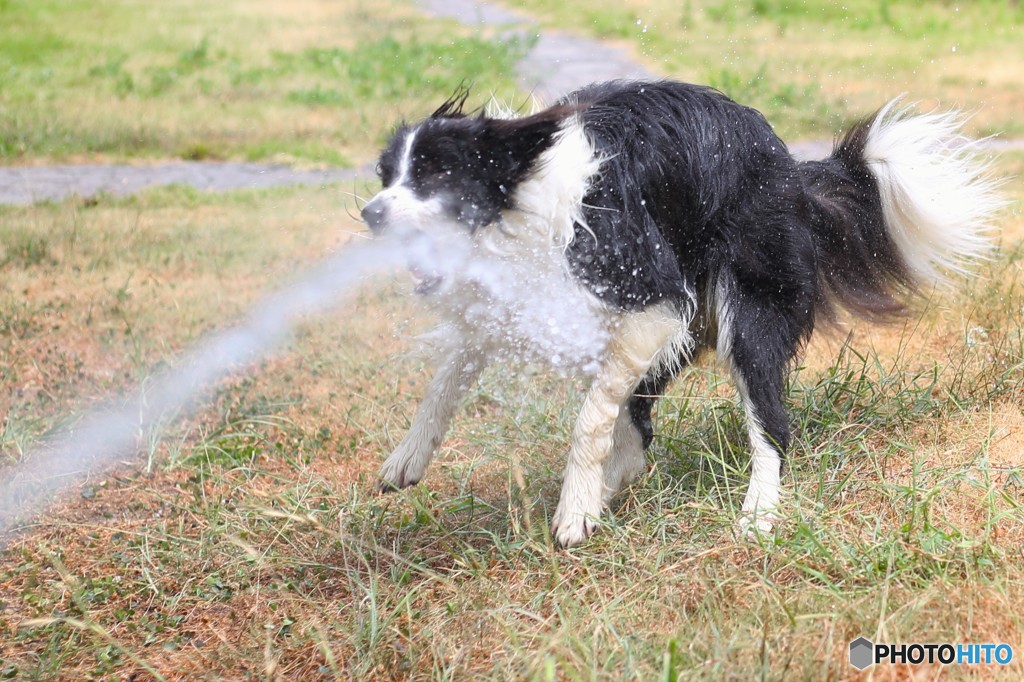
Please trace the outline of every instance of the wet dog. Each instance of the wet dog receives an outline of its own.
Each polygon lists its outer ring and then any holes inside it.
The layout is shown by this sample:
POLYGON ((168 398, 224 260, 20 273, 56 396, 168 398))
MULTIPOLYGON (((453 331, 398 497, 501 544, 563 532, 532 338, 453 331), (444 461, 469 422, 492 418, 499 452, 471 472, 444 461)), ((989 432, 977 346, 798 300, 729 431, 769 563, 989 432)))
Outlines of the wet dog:
POLYGON ((713 350, 731 372, 744 408, 752 455, 751 477, 739 524, 748 532, 770 530, 780 498, 780 470, 791 439, 783 393, 789 365, 816 325, 835 320, 839 308, 873 321, 903 315, 912 296, 985 254, 990 217, 1001 203, 952 113, 915 114, 894 101, 848 130, 824 160, 797 162, 761 114, 709 88, 675 82, 619 81, 589 86, 532 115, 512 118, 465 112, 466 92, 456 94, 422 122, 399 126, 380 158, 378 170, 383 189, 361 209, 366 224, 377 233, 398 229, 439 238, 438 254, 461 242, 467 248, 465 267, 412 266, 419 292, 442 311, 449 346, 407 436, 385 462, 380 474, 382 489, 398 489, 421 481, 462 396, 487 363, 504 352, 537 349, 557 366, 589 372, 593 377, 574 430, 552 532, 562 546, 573 546, 588 537, 611 497, 646 467, 644 452, 653 439, 651 408, 680 370, 702 350, 713 350), (544 351, 544 317, 525 314, 540 300, 600 321, 575 358, 544 351), (513 266, 512 296, 494 297, 479 275, 503 263, 513 266))

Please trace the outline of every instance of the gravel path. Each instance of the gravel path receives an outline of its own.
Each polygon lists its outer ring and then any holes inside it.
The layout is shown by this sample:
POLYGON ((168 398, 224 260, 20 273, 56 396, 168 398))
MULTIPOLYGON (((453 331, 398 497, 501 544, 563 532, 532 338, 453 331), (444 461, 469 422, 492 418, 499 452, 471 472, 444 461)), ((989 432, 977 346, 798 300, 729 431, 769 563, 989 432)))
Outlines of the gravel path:
POLYGON ((104 192, 116 195, 127 195, 151 186, 175 184, 183 184, 207 191, 224 191, 242 188, 260 188, 284 185, 325 184, 353 178, 360 172, 354 169, 298 170, 279 164, 211 162, 173 162, 146 166, 118 165, 68 165, 37 167, 0 167, 0 204, 27 204, 43 200, 58 200, 74 195, 88 197, 104 192))
POLYGON ((622 48, 579 36, 560 32, 539 33, 533 21, 528 15, 474 0, 420 0, 419 5, 427 14, 453 19, 467 25, 501 29, 508 35, 513 34, 535 38, 536 42, 533 48, 518 66, 520 84, 524 90, 531 92, 542 102, 552 103, 561 96, 592 82, 620 78, 657 78, 658 75, 632 60, 622 48))
MULTIPOLYGON (((350 179, 366 173, 366 169, 299 170, 276 164, 213 162, 175 162, 155 165, 73 165, 41 167, 0 167, 0 204, 28 204, 43 200, 59 200, 72 196, 89 197, 103 192, 125 196, 151 185, 186 184, 202 190, 212 191, 292 185, 322 185, 350 179)), ((498 29, 509 35, 535 36, 535 45, 518 66, 520 85, 543 102, 552 102, 562 95, 591 82, 619 78, 656 78, 656 74, 632 60, 622 48, 563 32, 539 33, 532 19, 525 14, 476 0, 419 0, 419 7, 429 15, 453 19, 465 24, 498 29)), ((820 158, 830 151, 831 141, 811 141, 791 144, 790 148, 797 157, 820 158)), ((991 141, 990 146, 1000 149, 1024 149, 1024 140, 991 141)))

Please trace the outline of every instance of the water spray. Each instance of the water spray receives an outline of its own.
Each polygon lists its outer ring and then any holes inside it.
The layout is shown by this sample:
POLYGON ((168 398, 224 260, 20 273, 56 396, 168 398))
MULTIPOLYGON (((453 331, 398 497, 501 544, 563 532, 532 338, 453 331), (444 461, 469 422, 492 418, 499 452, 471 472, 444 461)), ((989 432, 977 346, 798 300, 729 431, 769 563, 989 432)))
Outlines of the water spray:
POLYGON ((169 369, 143 382, 132 394, 83 414, 71 427, 31 449, 20 463, 6 469, 0 482, 0 540, 41 510, 60 490, 121 458, 131 457, 160 424, 194 411, 204 393, 220 380, 261 358, 282 343, 301 319, 327 312, 351 296, 370 275, 407 268, 436 274, 452 286, 471 286, 483 293, 467 315, 476 315, 475 325, 485 329, 489 323, 494 334, 515 337, 538 358, 559 369, 591 370, 608 337, 603 317, 594 313, 593 300, 581 293, 579 301, 551 300, 551 279, 568 275, 556 270, 538 278, 532 258, 524 262, 499 257, 483 258, 470 239, 429 236, 417 231, 390 230, 387 235, 344 248, 291 285, 258 301, 238 324, 199 343, 169 369))
POLYGON ((75 425, 27 453, 22 462, 5 471, 6 479, 0 483, 0 537, 44 506, 57 491, 83 476, 133 452, 142 438, 169 417, 190 412, 204 391, 220 379, 257 359, 281 343, 301 318, 326 311, 355 290, 361 281, 370 274, 400 266, 401 253, 389 247, 388 239, 351 246, 329 258, 300 280, 254 304, 244 319, 235 327, 213 335, 199 344, 169 369, 145 382, 131 396, 85 413, 75 425))

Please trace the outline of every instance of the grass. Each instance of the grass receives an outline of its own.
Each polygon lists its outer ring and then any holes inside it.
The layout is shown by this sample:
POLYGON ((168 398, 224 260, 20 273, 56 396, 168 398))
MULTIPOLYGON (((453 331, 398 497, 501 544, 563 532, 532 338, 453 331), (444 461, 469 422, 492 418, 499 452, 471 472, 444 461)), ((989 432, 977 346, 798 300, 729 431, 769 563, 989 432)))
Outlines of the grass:
MULTIPOLYGON (((1021 334, 1024 218, 1013 208, 1001 217, 1000 249, 973 279, 934 299, 903 327, 854 326, 850 334, 816 337, 791 378, 789 401, 795 444, 785 480, 784 519, 775 533, 750 543, 732 533, 747 478, 746 439, 732 388, 709 363, 689 371, 660 405, 650 472, 621 495, 592 542, 571 551, 555 550, 547 531, 581 386, 531 372, 494 368, 472 392, 424 485, 384 498, 374 492, 376 468, 404 433, 429 374, 411 339, 430 324, 408 299, 404 279, 366 287, 335 315, 306 322, 282 351, 222 383, 198 414, 170 425, 136 457, 77 485, 0 549, 0 679, 751 679, 860 679, 846 661, 847 643, 861 635, 888 642, 1010 642, 1018 655, 1011 668, 878 668, 873 677, 1020 678, 1024 574, 1021 489, 1024 484, 1024 339, 1021 334)), ((349 214, 363 186, 206 193, 182 187, 0 209, 0 468, 22 461, 38 441, 100 398, 131 388, 211 330, 229 326, 251 303, 362 231, 349 214)), ((289 137, 287 117, 332 106, 347 117, 345 154, 361 161, 401 106, 421 113, 442 87, 407 80, 434 54, 449 55, 441 74, 457 74, 461 42, 442 44, 432 22, 402 47, 406 59, 354 113, 332 69, 355 47, 388 51, 389 36, 410 36, 406 9, 381 17, 358 5, 303 4, 304 11, 273 14, 283 5, 262 2, 182 5, 181 21, 163 32, 142 21, 131 57, 102 53, 76 67, 86 87, 60 81, 72 104, 53 116, 71 116, 98 82, 119 106, 95 109, 92 135, 110 135, 125 122, 146 121, 155 143, 123 154, 207 156, 220 139, 207 134, 202 78, 217 91, 234 58, 269 92, 267 129, 229 149, 318 159, 316 136, 289 137), (370 29, 365 33, 336 31, 340 15, 370 29), (186 120, 197 131, 168 144, 186 120), (398 90, 423 86, 403 101, 398 90)), ((859 13, 809 17, 788 10, 803 3, 689 3, 677 7, 699 53, 730 31, 736 50, 771 49, 770 59, 703 63, 723 87, 770 106, 779 126, 812 135, 818 104, 831 98, 774 66, 810 55, 767 36, 807 36, 811 26, 844 27, 845 47, 878 37, 880 73, 858 75, 864 101, 888 94, 890 62, 918 60, 914 41, 885 26, 935 18, 937 33, 917 32, 919 42, 941 41, 945 5, 928 4, 919 16, 900 3, 847 3, 859 13)), ((40 51, 86 40, 100 20, 115 28, 149 6, 108 3, 94 14, 54 13, 55 4, 0 0, 0 16, 33 18, 40 51)), ((594 1, 592 15, 632 36, 635 6, 594 1)), ((22 80, 0 89, 0 105, 27 122, 46 103, 5 99, 27 87, 22 80)), ((26 147, 17 160, 36 162, 88 153, 70 136, 65 147, 26 147)), ((1006 19, 991 31, 995 51, 1014 11, 982 3, 960 8, 975 26, 983 11, 1006 19)), ((1024 174, 1024 153, 1002 155, 994 171, 1009 178, 1024 174)), ((916 87, 946 97, 960 88, 924 71, 916 87)), ((4 55, 29 41, 0 20, 4 55)), ((988 53, 979 31, 963 33, 963 55, 988 53)), ((60 59, 32 60, 27 46, 19 68, 35 73, 60 59)), ((1014 180, 1007 192, 1018 203, 1024 191, 1014 180)), ((682 76, 692 58, 674 51, 682 76)))
MULTIPOLYGON (((386 498, 372 492, 379 459, 401 437, 428 373, 421 361, 403 353, 426 322, 391 285, 367 288, 335 318, 309 321, 284 351, 221 386, 206 409, 169 429, 147 453, 74 489, 0 554, 0 673, 18 679, 102 677, 323 679, 338 678, 747 678, 846 678, 846 644, 859 635, 886 641, 1009 641, 1019 652, 1024 579, 1021 569, 1022 375, 1020 217, 1007 215, 1003 251, 955 297, 941 297, 905 328, 856 327, 851 336, 815 340, 791 382, 790 402, 796 440, 787 483, 786 518, 777 533, 756 543, 736 540, 732 530, 747 474, 745 438, 732 390, 710 364, 691 371, 662 402, 650 473, 624 493, 592 542, 569 553, 553 549, 547 530, 580 388, 540 376, 493 371, 472 394, 426 485, 386 498)), ((355 232, 336 193, 301 188, 208 196, 170 187, 133 198, 3 209, 2 243, 43 245, 5 252, 2 276, 3 457, 16 460, 67 415, 167 362, 202 333, 229 323, 247 303, 355 232)), ((1010 154, 999 163, 1000 172, 1019 172, 1024 156, 1010 154)))
POLYGON ((450 94, 464 81, 481 83, 508 97, 512 64, 525 47, 515 39, 495 40, 441 21, 426 21, 403 3, 375 13, 356 0, 338 3, 301 0, 285 9, 275 0, 155 3, 112 0, 99 6, 67 0, 6 0, 0 4, 0 163, 51 160, 163 158, 268 160, 348 166, 369 156, 402 111, 418 115, 450 94))
POLYGON ((1010 65, 1024 60, 1024 9, 1017 1, 993 0, 957 3, 944 0, 850 0, 838 3, 797 0, 595 0, 579 1, 525 0, 517 5, 530 9, 549 28, 568 28, 627 43, 634 54, 657 72, 695 82, 711 84, 765 113, 785 139, 831 137, 841 126, 878 108, 887 100, 905 92, 914 101, 960 107, 976 113, 972 123, 975 133, 1024 136, 1019 112, 1024 105, 1024 88, 1010 65))

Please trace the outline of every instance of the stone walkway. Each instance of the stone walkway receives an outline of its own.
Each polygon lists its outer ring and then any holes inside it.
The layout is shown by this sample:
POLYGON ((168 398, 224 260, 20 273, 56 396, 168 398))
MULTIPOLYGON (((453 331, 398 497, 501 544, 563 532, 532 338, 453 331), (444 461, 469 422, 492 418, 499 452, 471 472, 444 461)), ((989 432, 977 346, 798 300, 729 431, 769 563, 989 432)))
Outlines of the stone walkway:
POLYGON ((507 35, 533 37, 536 41, 532 49, 518 66, 520 85, 524 91, 533 93, 540 102, 552 103, 561 96, 593 82, 620 78, 651 79, 659 76, 631 59, 622 48, 579 36, 560 32, 539 33, 533 20, 528 15, 474 0, 419 0, 419 7, 433 16, 453 19, 467 25, 497 29, 507 35))
MULTIPOLYGON (((42 200, 59 200, 72 196, 88 197, 104 192, 116 195, 127 195, 147 187, 172 184, 186 184, 201 190, 212 191, 292 185, 320 185, 351 179, 366 173, 367 169, 296 170, 285 165, 218 162, 175 162, 155 165, 74 165, 39 167, 0 167, 0 204, 28 204, 42 200)), ((465 24, 496 29, 506 35, 534 37, 535 45, 518 66, 520 86, 526 91, 531 92, 542 102, 553 102, 560 96, 592 82, 620 78, 657 78, 656 74, 631 59, 623 49, 594 40, 562 32, 539 32, 531 17, 519 12, 476 0, 419 0, 420 9, 431 16, 453 19, 465 24)), ((821 158, 830 151, 831 141, 810 141, 790 145, 791 152, 801 158, 821 158)), ((990 146, 1001 149, 1023 149, 1024 140, 991 141, 990 146)))

